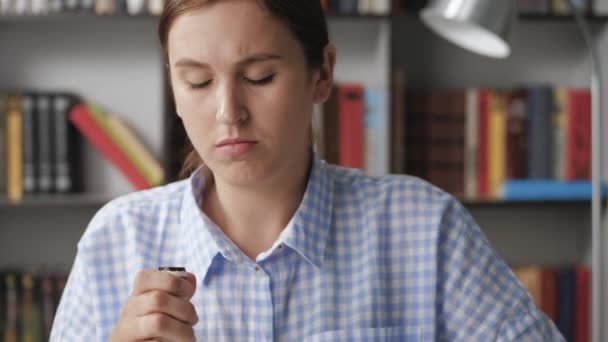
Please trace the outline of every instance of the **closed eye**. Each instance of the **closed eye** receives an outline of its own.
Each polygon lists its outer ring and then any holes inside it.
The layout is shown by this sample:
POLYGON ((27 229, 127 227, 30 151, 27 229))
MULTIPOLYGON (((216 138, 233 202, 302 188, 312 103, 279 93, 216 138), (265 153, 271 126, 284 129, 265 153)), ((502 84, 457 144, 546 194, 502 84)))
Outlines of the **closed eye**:
POLYGON ((201 89, 206 87, 211 84, 212 80, 210 80, 200 83, 188 83, 189 87, 192 89, 201 89))
POLYGON ((247 82, 253 85, 259 86, 268 84, 272 82, 275 76, 275 73, 264 78, 256 80, 245 77, 244 78, 246 81, 247 82))

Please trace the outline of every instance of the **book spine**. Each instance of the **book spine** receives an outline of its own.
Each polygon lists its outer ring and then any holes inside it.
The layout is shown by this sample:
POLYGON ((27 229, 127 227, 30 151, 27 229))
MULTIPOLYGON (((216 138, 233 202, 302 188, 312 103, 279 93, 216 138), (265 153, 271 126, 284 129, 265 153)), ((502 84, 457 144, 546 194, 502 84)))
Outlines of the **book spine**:
POLYGON ((155 15, 157 16, 161 14, 163 10, 165 4, 165 0, 148 0, 148 11, 151 15, 155 15))
POLYGON ((534 179, 550 179, 554 178, 552 173, 553 167, 552 156, 553 158, 552 143, 554 141, 551 121, 552 115, 554 109, 553 90, 548 87, 533 87, 528 90, 529 125, 528 138, 529 143, 528 164, 528 177, 534 179))
POLYGON ((361 169, 364 167, 363 154, 363 119, 364 113, 363 86, 356 84, 344 84, 339 86, 338 90, 339 100, 338 106, 339 118, 339 164, 344 167, 357 168, 361 169))
POLYGON ((590 313, 591 309, 590 305, 591 301, 591 272, 589 268, 584 266, 578 266, 575 271, 576 282, 575 289, 575 301, 574 299, 575 306, 574 327, 574 333, 575 337, 574 341, 579 342, 587 342, 591 341, 590 337, 591 327, 590 313))
POLYGON ((593 3, 593 12, 595 15, 602 16, 607 16, 608 14, 608 0, 594 0, 593 3))
POLYGON ((488 172, 489 194, 491 198, 499 198, 501 187, 505 180, 506 160, 505 151, 506 153, 506 124, 507 120, 505 100, 505 94, 501 91, 496 91, 491 95, 489 117, 489 144, 488 151, 489 155, 488 166, 488 172))
POLYGON ((104 132, 89 112, 88 108, 83 104, 78 104, 70 111, 69 116, 70 121, 74 124, 85 137, 97 150, 103 156, 122 172, 129 180, 136 189, 141 190, 150 188, 151 186, 128 159, 126 155, 119 148, 104 132))
POLYGON ((591 136, 590 132, 591 118, 591 96, 589 90, 578 90, 572 89, 570 92, 569 110, 568 145, 567 180, 583 180, 591 178, 591 136))
POLYGON ((561 180, 566 180, 567 159, 568 117, 568 90, 564 87, 556 87, 555 92, 556 110, 552 121, 554 132, 553 159, 554 165, 554 169, 553 173, 556 179, 561 180))
POLYGON ((390 153, 391 165, 390 172, 396 174, 402 174, 406 172, 408 155, 406 153, 407 127, 406 123, 407 117, 406 111, 407 107, 407 95, 405 87, 405 73, 401 68, 395 68, 391 76, 391 94, 392 108, 390 122, 390 142, 391 140, 390 153))
POLYGON ((127 8, 127 12, 131 15, 138 15, 143 14, 146 5, 144 0, 127 0, 126 2, 127 8))
POLYGON ((557 273, 555 269, 547 267, 542 270, 541 298, 540 309, 555 323, 557 319, 557 273))
POLYGON ((7 118, 6 116, 8 95, 0 92, 0 197, 4 197, 6 193, 6 183, 7 157, 7 131, 6 124, 7 118))
POLYGON ((335 164, 339 164, 338 123, 339 119, 338 108, 338 98, 337 87, 333 87, 332 92, 328 100, 323 104, 323 151, 322 156, 328 163, 335 164))
POLYGON ((22 144, 23 120, 21 112, 20 96, 14 95, 9 97, 8 101, 7 120, 6 124, 7 130, 7 196, 10 202, 19 202, 23 196, 23 153, 22 144))
POLYGON ((507 134, 506 179, 522 179, 527 178, 527 171, 528 139, 527 132, 528 128, 527 121, 527 99, 525 90, 515 90, 509 97, 508 103, 507 134))
POLYGON ((489 195, 488 170, 488 144, 489 140, 488 135, 488 124, 489 112, 490 90, 484 89, 480 91, 479 103, 479 140, 478 169, 477 175, 478 177, 478 187, 477 185, 478 195, 482 198, 487 198, 489 195))
POLYGON ((35 193, 38 187, 37 186, 39 166, 39 159, 37 153, 39 148, 38 143, 39 133, 37 125, 36 96, 33 94, 23 94, 21 98, 21 103, 23 130, 22 138, 23 158, 23 192, 26 194, 31 194, 35 193))
POLYGON ((563 269, 558 272, 558 319, 556 324, 566 341, 573 341, 574 337, 575 293, 575 287, 576 283, 575 276, 575 271, 572 269, 563 269))
POLYGON ((387 112, 385 96, 385 92, 379 89, 366 88, 364 96, 365 110, 365 135, 364 139, 365 145, 365 170, 369 175, 376 176, 382 176, 388 174, 388 141, 387 112))
POLYGON ((80 152, 81 143, 73 126, 69 124, 68 115, 69 111, 76 101, 75 98, 67 94, 55 94, 52 99, 52 122, 54 145, 52 160, 53 160, 53 182, 55 191, 59 193, 67 193, 81 190, 81 176, 78 176, 78 170, 82 170, 80 152))
POLYGON ((391 4, 391 0, 372 0, 371 12, 376 15, 389 15, 391 12, 392 8, 391 4))
POLYGON ((38 161, 38 188, 41 193, 50 193, 53 189, 53 164, 52 155, 54 147, 53 145, 52 126, 51 101, 49 95, 45 94, 43 95, 38 95, 36 101, 36 105, 38 124, 38 161))
POLYGON ((477 171, 478 145, 479 105, 479 89, 469 88, 471 89, 467 89, 465 128, 465 153, 464 157, 465 167, 465 197, 470 198, 477 198, 477 171))

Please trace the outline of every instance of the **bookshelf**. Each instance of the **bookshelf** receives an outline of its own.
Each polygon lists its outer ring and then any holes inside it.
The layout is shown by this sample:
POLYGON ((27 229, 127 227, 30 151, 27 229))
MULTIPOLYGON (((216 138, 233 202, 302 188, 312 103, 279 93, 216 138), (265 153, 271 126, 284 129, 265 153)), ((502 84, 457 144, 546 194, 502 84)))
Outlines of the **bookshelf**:
MULTIPOLYGON (((41 16, 0 16, 0 42, 3 47, 0 58, 0 89, 38 88, 44 90, 71 90, 111 111, 122 114, 157 158, 166 161, 166 82, 156 35, 157 18, 153 16, 104 16, 71 13, 41 16)), ((588 76, 585 49, 574 24, 568 17, 543 15, 522 15, 513 34, 513 55, 507 60, 497 61, 477 56, 449 44, 426 29, 414 15, 403 13, 384 16, 329 15, 330 33, 338 48, 337 82, 358 82, 371 86, 389 87, 392 70, 399 68, 406 70, 407 86, 438 87, 486 86, 509 87, 528 82, 541 82, 586 87, 588 76)), ((85 182, 88 192, 82 195, 33 197, 16 206, 0 199, 0 266, 36 267, 49 263, 69 268, 75 252, 75 244, 95 211, 112 198, 133 190, 124 178, 85 143, 85 182), (24 258, 24 249, 39 251, 24 258), (45 241, 53 247, 43 248, 45 241)), ((590 252, 589 203, 582 201, 548 202, 511 202, 462 199, 501 255, 509 262, 561 264, 588 261, 590 252)), ((605 27, 607 18, 592 16, 595 35, 604 56, 608 56, 608 32, 605 27)))

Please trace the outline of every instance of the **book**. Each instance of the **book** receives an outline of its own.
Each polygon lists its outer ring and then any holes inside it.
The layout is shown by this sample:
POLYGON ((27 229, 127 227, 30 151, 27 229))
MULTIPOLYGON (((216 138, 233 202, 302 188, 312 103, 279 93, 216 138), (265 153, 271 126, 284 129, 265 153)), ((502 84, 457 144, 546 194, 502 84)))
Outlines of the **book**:
POLYGON ((328 99, 323 105, 323 131, 322 135, 323 147, 322 155, 323 159, 332 164, 339 164, 338 123, 339 120, 338 115, 338 101, 337 86, 334 86, 328 99))
POLYGON ((553 155, 552 144, 554 140, 551 120, 555 109, 553 95, 553 89, 548 86, 536 86, 528 88, 528 147, 528 177, 534 179, 553 179, 553 155))
POLYGON ((405 71, 401 68, 395 68, 391 76, 391 92, 392 110, 390 120, 390 139, 391 143, 390 148, 391 163, 390 172, 396 174, 402 174, 406 172, 406 163, 407 159, 406 146, 406 133, 408 129, 406 126, 406 119, 407 115, 406 110, 407 99, 405 85, 405 71))
POLYGON ((554 132, 553 157, 554 169, 553 174, 555 179, 560 180, 566 180, 568 135, 568 119, 569 117, 568 112, 569 108, 568 101, 569 100, 567 87, 559 86, 554 89, 554 93, 556 109, 552 120, 552 124, 554 132))
POLYGON ((127 0, 126 2, 128 14, 133 15, 138 15, 143 14, 145 9, 146 9, 146 4, 144 0, 127 0))
POLYGON ((368 175, 377 176, 387 175, 389 172, 389 142, 388 111, 386 93, 383 89, 366 87, 364 91, 364 98, 365 112, 364 116, 365 126, 364 138, 365 148, 365 170, 368 175))
POLYGON ((22 146, 23 120, 21 112, 21 101, 19 95, 10 95, 7 100, 6 123, 7 145, 7 197, 9 201, 15 203, 20 201, 23 197, 23 151, 22 146))
POLYGON ((389 15, 391 12, 391 0, 372 0, 371 7, 371 13, 375 14, 376 15, 389 15))
POLYGON ((13 273, 6 273, 3 279, 0 280, 5 282, 6 314, 6 322, 4 332, 4 342, 17 342, 19 335, 19 315, 20 315, 18 295, 18 281, 17 276, 13 273))
POLYGON ((485 198, 489 197, 490 191, 489 192, 488 157, 488 153, 489 139, 488 134, 490 95, 491 97, 491 90, 487 89, 480 89, 479 94, 479 107, 478 134, 479 150, 477 160, 477 175, 478 179, 477 190, 479 198, 485 198))
POLYGON ((557 285, 558 293, 558 315, 556 323, 557 327, 567 341, 574 341, 575 302, 576 282, 575 269, 571 268, 565 268, 558 271, 558 287, 557 285))
POLYGON ((38 173, 37 178, 37 188, 40 193, 49 193, 53 191, 53 162, 52 155, 54 148, 52 132, 52 123, 51 100, 49 94, 38 94, 36 98, 36 117, 38 122, 36 131, 38 145, 37 149, 38 165, 37 169, 38 173))
POLYGON ((507 106, 507 141, 506 146, 507 150, 506 157, 506 179, 522 179, 527 178, 528 168, 528 134, 527 93, 525 90, 517 89, 510 93, 507 106))
POLYGON ((116 168, 122 172, 136 189, 141 190, 152 187, 129 159, 125 152, 116 144, 96 120, 93 113, 95 109, 93 109, 85 104, 81 103, 73 107, 69 114, 69 119, 78 129, 86 139, 101 155, 113 164, 116 168))
POLYGON ((594 15, 603 16, 607 16, 608 14, 608 0, 593 0, 592 6, 594 15))
MULTIPOLYGON (((506 181, 503 187, 503 194, 502 199, 506 201, 563 201, 590 200, 592 193, 592 185, 590 181, 571 181, 541 180, 528 179, 524 180, 510 180, 506 181)), ((601 191, 603 197, 606 193, 606 187, 607 186, 603 185, 601 191)))
POLYGON ((113 131, 112 138, 120 141, 118 145, 125 151, 130 160, 137 168, 151 186, 157 186, 162 184, 165 178, 164 171, 162 167, 136 136, 134 132, 127 126, 125 122, 116 115, 110 115, 108 118, 108 127, 112 133, 113 131))
POLYGON ((36 109, 36 104, 37 98, 35 94, 29 93, 24 93, 21 97, 22 125, 23 129, 22 136, 23 166, 23 191, 26 195, 35 193, 37 189, 39 162, 38 154, 39 144, 38 116, 36 109))
POLYGON ((478 146, 479 104, 479 90, 475 88, 468 88, 466 91, 465 127, 465 140, 464 163, 465 164, 464 185, 465 189, 464 194, 466 198, 477 198, 477 161, 479 150, 478 146))
POLYGON ((590 337, 591 327, 590 310, 591 312, 591 272, 589 268, 585 266, 578 266, 575 271, 575 299, 574 334, 574 342, 587 342, 591 341, 590 337))
POLYGON ((165 4, 165 0, 148 0, 148 11, 151 15, 155 15, 157 16, 161 14, 163 10, 165 4))
POLYGON ((569 95, 568 142, 566 180, 584 180, 591 179, 591 95, 589 90, 583 89, 571 89, 569 95))
POLYGON ((43 323, 42 318, 39 301, 37 297, 37 290, 35 287, 35 280, 33 276, 27 272, 22 274, 21 281, 22 294, 20 299, 22 300, 20 314, 21 325, 20 334, 20 341, 41 341, 43 336, 41 329, 43 323))
POLYGON ((507 92, 497 91, 492 92, 489 100, 488 125, 488 189, 490 198, 499 198, 501 186, 505 180, 506 160, 507 122, 507 109, 506 104, 507 92))
POLYGON ((363 138, 364 114, 364 108, 363 87, 358 84, 343 84, 338 86, 338 122, 339 165, 346 167, 363 169, 364 165, 364 154, 363 150, 364 146, 363 138))
POLYGON ((96 14, 99 15, 112 15, 116 14, 115 0, 96 0, 94 9, 96 14))
POLYGON ((558 309, 557 286, 557 271, 555 268, 547 267, 543 267, 541 271, 541 294, 540 303, 539 307, 549 318, 555 322, 557 319, 558 309))
POLYGON ((78 102, 78 98, 72 94, 62 93, 55 93, 52 98, 52 136, 54 141, 52 150, 53 172, 53 188, 58 193, 63 193, 78 192, 83 190, 82 159, 82 141, 75 128, 69 121, 68 114, 72 107, 78 102))
POLYGON ((3 197, 6 193, 6 181, 7 173, 6 175, 7 165, 7 132, 6 123, 7 119, 6 114, 7 108, 8 94, 0 92, 0 197, 3 197))

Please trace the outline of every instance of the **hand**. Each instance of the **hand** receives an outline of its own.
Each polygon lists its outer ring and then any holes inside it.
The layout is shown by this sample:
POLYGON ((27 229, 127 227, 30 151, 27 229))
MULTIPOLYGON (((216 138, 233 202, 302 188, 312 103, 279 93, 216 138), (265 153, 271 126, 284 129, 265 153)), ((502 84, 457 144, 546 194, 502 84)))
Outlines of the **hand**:
POLYGON ((194 307, 189 301, 192 297, 196 289, 196 278, 191 272, 184 278, 165 272, 154 270, 146 270, 138 272, 135 278, 133 292, 122 310, 120 318, 108 341, 195 341, 193 326, 198 320, 194 307))

